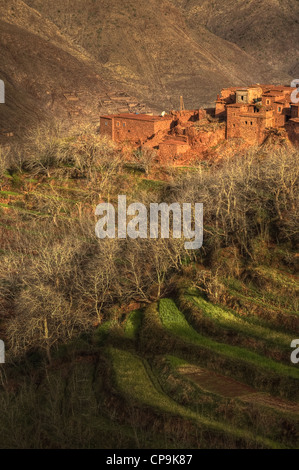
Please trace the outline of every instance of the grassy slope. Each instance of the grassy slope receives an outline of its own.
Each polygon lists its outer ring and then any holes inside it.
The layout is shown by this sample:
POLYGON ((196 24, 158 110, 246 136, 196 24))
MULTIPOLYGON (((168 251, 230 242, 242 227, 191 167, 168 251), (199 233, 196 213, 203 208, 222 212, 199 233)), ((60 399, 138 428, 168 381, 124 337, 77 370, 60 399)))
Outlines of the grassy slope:
POLYGON ((242 439, 247 440, 252 443, 254 442, 258 445, 274 447, 278 445, 268 440, 255 437, 249 433, 230 427, 230 426, 208 420, 189 410, 179 405, 169 397, 163 393, 159 392, 150 379, 142 362, 139 358, 126 351, 111 348, 109 351, 113 361, 117 387, 124 395, 151 407, 157 408, 162 412, 178 415, 186 419, 193 421, 202 428, 212 432, 223 433, 223 435, 237 439, 242 439))
MULTIPOLYGON (((101 380, 101 374, 92 367, 85 365, 68 378, 53 373, 52 379, 57 386, 53 388, 53 394, 57 394, 57 399, 50 393, 46 377, 38 395, 38 403, 42 404, 47 396, 41 427, 47 422, 51 423, 45 432, 46 440, 39 445, 44 446, 51 442, 54 447, 58 440, 62 446, 70 445, 68 440, 72 435, 74 445, 84 441, 91 447, 108 445, 110 432, 116 444, 133 447, 136 443, 135 432, 130 425, 117 423, 105 415, 101 402, 103 394, 109 397, 110 391, 106 384, 99 385, 100 392, 96 399, 93 397, 94 379, 101 380), (61 419, 57 420, 56 414, 58 409, 64 411, 61 419), (65 396, 71 396, 70 405, 66 403, 65 396), (63 428, 62 433, 57 434, 55 430, 63 428), (67 435, 67 429, 71 429, 71 434, 67 435), (66 425, 71 421, 71 428, 66 425), (100 428, 102 434, 97 436, 100 428)), ((279 439, 272 439, 272 435, 265 424, 256 438, 240 423, 223 422, 217 413, 207 419, 204 405, 201 413, 183 403, 179 403, 175 394, 161 388, 159 375, 156 379, 147 361, 127 350, 114 348, 109 350, 113 361, 117 394, 146 408, 147 413, 164 417, 177 417, 208 432, 216 433, 211 442, 207 437, 204 445, 208 448, 212 441, 220 446, 227 442, 229 446, 269 447, 273 448, 283 446, 279 439)), ((10 178, 12 185, 1 192, 2 210, 2 219, 11 231, 18 231, 13 214, 14 209, 19 208, 23 223, 22 230, 30 230, 32 218, 39 218, 48 214, 39 212, 35 191, 42 195, 43 199, 57 202, 56 208, 61 207, 58 203, 63 202, 63 211, 58 213, 60 217, 74 217, 74 201, 85 202, 88 195, 88 189, 82 181, 77 183, 60 180, 35 181, 28 175, 18 180, 10 178), (25 198, 23 190, 30 186, 31 189, 25 198)), ((161 299, 159 307, 163 328, 173 336, 180 338, 186 345, 186 350, 192 345, 244 366, 250 364, 253 368, 275 377, 298 379, 298 369, 271 360, 246 348, 235 347, 211 337, 198 334, 190 325, 171 299, 161 299)), ((287 335, 270 327, 271 321, 267 325, 257 324, 233 311, 212 305, 201 298, 192 296, 195 303, 215 322, 225 329, 232 328, 249 337, 264 339, 266 343, 277 342, 282 349, 287 346, 287 335)), ((137 310, 131 313, 124 325, 124 337, 130 340, 134 339, 138 352, 142 354, 143 345, 139 340, 139 333, 143 328, 143 313, 137 310)), ((115 328, 120 329, 114 322, 108 322, 101 325, 94 337, 97 347, 105 346, 110 340, 114 341, 113 332, 115 328)), ((283 282, 286 288, 294 289, 295 283, 292 277, 275 274, 275 283, 283 282)), ((138 437, 144 446, 154 437, 149 425, 149 435, 138 428, 138 437)), ((36 391, 31 390, 25 398, 28 408, 33 396, 36 401, 36 391)), ((276 423, 279 430, 283 428, 283 418, 279 414, 276 423)), ((261 423, 267 420, 267 414, 261 410, 261 423)), ((32 411, 31 426, 39 418, 32 411)), ((69 358, 63 354, 67 369, 70 365, 69 358)), ((263 273, 273 277, 273 272, 264 269, 263 273)), ((250 405, 242 410, 243 416, 249 411, 250 405)), ((162 446, 162 434, 156 444, 162 446)), ((224 372, 231 376, 233 372, 228 369, 224 372)), ((134 185, 144 185, 142 179, 134 185)), ((213 402, 217 404, 218 397, 212 397, 213 402)), ((1 434, 1 442, 8 442, 1 434)), ((115 411, 110 403, 112 416, 115 411)), ((134 346, 131 341, 130 346, 132 352, 134 346)), ((78 361, 83 360, 78 353, 78 361)), ((154 349, 150 355, 156 355, 154 349)))
POLYGON ((268 344, 269 348, 276 346, 284 350, 288 350, 292 336, 274 330, 269 327, 262 326, 253 321, 251 317, 245 317, 232 310, 222 308, 212 304, 201 297, 193 296, 187 296, 203 313, 204 317, 211 319, 215 324, 221 328, 240 333, 245 336, 247 336, 261 340, 268 344))
POLYGON ((170 299, 162 299, 159 304, 159 311, 163 325, 174 334, 187 341, 205 348, 210 349, 216 352, 237 360, 251 363, 258 368, 262 367, 270 371, 297 379, 299 378, 299 372, 294 368, 286 366, 268 359, 243 348, 234 347, 227 344, 219 343, 205 336, 199 334, 190 326, 181 312, 177 308, 174 302, 170 299))

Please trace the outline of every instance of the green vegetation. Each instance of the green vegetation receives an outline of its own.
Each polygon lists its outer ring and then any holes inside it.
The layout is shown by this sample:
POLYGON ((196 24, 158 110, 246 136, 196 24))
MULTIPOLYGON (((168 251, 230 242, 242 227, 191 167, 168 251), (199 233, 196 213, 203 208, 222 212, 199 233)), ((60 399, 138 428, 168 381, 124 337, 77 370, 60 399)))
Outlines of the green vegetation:
POLYGON ((0 370, 0 402, 1 406, 0 447, 26 447, 141 448, 215 448, 297 447, 298 438, 298 367, 290 362, 290 343, 298 330, 298 285, 296 275, 296 216, 297 187, 294 181, 297 165, 297 153, 281 149, 266 153, 265 149, 234 156, 219 164, 196 164, 191 168, 158 167, 155 154, 148 151, 123 155, 111 142, 83 128, 74 135, 65 135, 55 126, 50 129, 42 128, 30 135, 21 156, 13 147, 5 153, 1 166, 0 279, 0 328, 7 347, 7 362, 0 370), (174 239, 98 240, 94 233, 94 209, 99 202, 108 201, 116 204, 118 194, 127 194, 127 202, 204 202, 204 248, 193 252, 184 250, 184 240, 174 239))
POLYGON ((269 344, 269 348, 274 345, 279 346, 283 349, 288 349, 292 337, 287 335, 259 325, 250 318, 242 316, 236 312, 217 306, 208 302, 201 297, 193 297, 191 298, 195 305, 198 306, 205 317, 209 318, 218 325, 225 328, 239 332, 245 335, 263 340, 269 344))
POLYGON ((151 407, 160 409, 163 413, 168 413, 172 415, 178 415, 193 422, 211 433, 216 432, 221 432, 228 438, 249 440, 255 441, 257 445, 275 447, 278 445, 273 442, 254 437, 248 432, 234 429, 230 426, 208 420, 189 410, 179 405, 163 393, 159 392, 153 384, 141 360, 137 357, 127 351, 119 350, 110 348, 109 352, 113 361, 116 384, 120 391, 128 399, 133 399, 151 407))
MULTIPOLYGON (((256 289, 249 289, 245 295, 242 291, 233 287, 230 287, 230 292, 235 296, 242 300, 250 302, 258 306, 264 307, 270 310, 280 312, 282 307, 276 304, 281 302, 281 291, 280 294, 280 299, 270 293, 266 293, 256 289)), ((284 310, 293 315, 298 315, 298 311, 290 309, 288 305, 284 305, 284 310)), ((289 301, 292 299, 288 299, 289 301)))
POLYGON ((196 359, 193 364, 174 356, 168 356, 156 361, 156 369, 159 374, 160 381, 163 385, 163 390, 181 404, 188 407, 210 419, 219 420, 231 423, 236 427, 240 427, 251 430, 257 435, 266 435, 275 441, 282 442, 289 447, 296 447, 298 443, 295 430, 298 426, 298 409, 296 417, 295 407, 279 399, 271 398, 265 394, 261 394, 254 390, 244 390, 244 385, 237 382, 232 383, 230 378, 213 372, 196 365, 196 359), (289 431, 281 430, 281 422, 282 418, 289 431))
POLYGON ((126 337, 130 339, 136 339, 139 329, 141 325, 143 313, 141 310, 133 310, 135 311, 131 312, 126 322, 124 330, 125 334, 126 337))
POLYGON ((209 338, 198 333, 189 325, 184 316, 177 308, 173 300, 169 299, 161 299, 159 303, 159 311, 162 323, 170 332, 188 342, 214 351, 236 360, 248 362, 254 364, 258 368, 263 367, 278 374, 280 374, 299 379, 299 371, 292 367, 285 366, 280 363, 275 362, 264 357, 256 354, 247 349, 231 346, 227 344, 216 342, 209 338))

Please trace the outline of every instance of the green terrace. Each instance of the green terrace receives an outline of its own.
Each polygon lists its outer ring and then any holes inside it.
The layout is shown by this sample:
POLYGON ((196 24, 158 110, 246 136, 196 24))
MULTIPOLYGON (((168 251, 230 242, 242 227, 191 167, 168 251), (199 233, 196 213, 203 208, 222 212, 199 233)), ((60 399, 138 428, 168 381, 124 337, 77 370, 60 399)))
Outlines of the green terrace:
POLYGON ((250 363, 259 369, 263 368, 276 374, 281 375, 295 379, 299 379, 299 371, 295 367, 287 366, 257 354, 247 349, 223 343, 217 342, 210 338, 202 335, 197 332, 190 326, 185 317, 178 309, 174 301, 170 299, 161 299, 159 303, 159 313, 163 326, 174 335, 177 336, 185 341, 210 350, 239 362, 242 361, 250 363))

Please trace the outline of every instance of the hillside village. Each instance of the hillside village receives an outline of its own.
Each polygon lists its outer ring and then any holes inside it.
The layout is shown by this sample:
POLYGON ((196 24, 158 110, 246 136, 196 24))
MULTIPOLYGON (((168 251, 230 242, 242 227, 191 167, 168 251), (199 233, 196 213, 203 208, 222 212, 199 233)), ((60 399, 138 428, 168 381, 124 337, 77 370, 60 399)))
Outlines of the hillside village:
POLYGON ((258 84, 243 88, 237 87, 224 88, 217 97, 214 109, 206 109, 171 111, 167 114, 163 113, 159 116, 144 114, 123 113, 101 115, 100 120, 100 133, 106 135, 116 142, 128 142, 139 147, 149 147, 157 150, 161 161, 169 159, 175 159, 184 155, 185 159, 192 158, 198 151, 202 150, 203 144, 212 146, 224 141, 236 139, 248 145, 260 145, 275 135, 296 145, 299 141, 299 105, 291 102, 291 94, 296 89, 289 86, 262 85, 258 84))
POLYGON ((0 0, 0 265, 0 449, 100 449, 99 465, 126 464, 146 470, 146 466, 200 464, 205 449, 299 449, 299 319, 298 310, 299 144, 299 0, 281 0, 0 0))

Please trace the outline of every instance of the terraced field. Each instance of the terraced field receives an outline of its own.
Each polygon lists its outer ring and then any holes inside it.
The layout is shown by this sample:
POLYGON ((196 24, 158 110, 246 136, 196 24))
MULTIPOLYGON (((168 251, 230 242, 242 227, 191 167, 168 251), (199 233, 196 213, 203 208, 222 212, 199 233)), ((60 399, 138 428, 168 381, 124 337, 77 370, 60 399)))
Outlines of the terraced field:
POLYGON ((167 299, 161 299, 159 306, 159 312, 163 326, 176 336, 190 343, 206 349, 228 358, 235 359, 239 361, 244 361, 249 364, 253 364, 257 368, 263 368, 270 372, 285 376, 291 379, 299 379, 299 374, 296 369, 289 366, 285 366, 279 363, 266 358, 250 351, 250 350, 215 341, 207 336, 202 335, 196 332, 188 323, 184 316, 177 308, 173 300, 167 299))
MULTIPOLYGON (((269 289, 248 284, 244 285, 233 279, 223 279, 227 295, 216 305, 194 288, 178 287, 172 291, 171 297, 145 304, 130 312, 116 309, 115 315, 95 325, 90 333, 60 347, 53 355, 53 362, 42 373, 36 356, 27 360, 35 365, 20 378, 20 370, 11 368, 8 388, 17 392, 10 395, 0 389, 0 406, 3 411, 0 439, 1 445, 17 446, 26 433, 27 441, 22 441, 24 446, 51 447, 80 447, 83 441, 86 448, 299 448, 299 367, 290 362, 291 342, 299 334, 299 318, 294 299, 298 293, 298 283, 295 275, 262 265, 256 268, 259 277, 269 289), (24 424, 24 430, 15 427, 15 422, 24 424), (23 409, 30 418, 24 421, 23 409)), ((75 184, 70 180, 44 178, 39 180, 24 177, 10 182, 11 189, 6 185, 0 193, 1 231, 1 256, 6 256, 9 237, 14 237, 15 244, 9 243, 9 250, 15 249, 16 255, 35 259, 34 245, 25 253, 18 253, 17 239, 24 234, 34 235, 45 219, 52 217, 54 227, 56 220, 74 221, 84 210, 91 213, 96 195, 91 195, 85 181, 75 184)), ((134 177, 135 184, 133 191, 141 189, 152 191, 156 183, 134 177)), ((123 183, 131 184, 130 177, 125 174, 123 183)))
MULTIPOLYGON (((164 432, 168 434, 170 423, 174 422, 173 429, 176 434, 179 419, 181 429, 187 429, 186 441, 198 447, 271 447, 298 447, 299 429, 298 383, 299 369, 289 363, 284 364, 253 352, 250 347, 244 348, 216 341, 207 335, 198 333, 189 323, 173 299, 163 299, 157 304, 153 304, 143 311, 139 310, 133 311, 127 318, 117 336, 107 337, 104 346, 109 359, 113 389, 125 410, 133 408, 146 414, 145 422, 148 427, 149 414, 161 427, 161 417, 164 424, 164 432), (240 371, 245 371, 242 382, 240 371)), ((193 304, 206 311, 221 328, 234 328, 248 337, 264 339, 266 343, 277 342, 280 348, 289 348, 288 336, 273 329, 250 322, 247 317, 242 321, 237 314, 223 311, 200 297, 192 296, 193 304), (211 314, 215 310, 215 317, 211 314)))
POLYGON ((230 425, 211 420, 187 408, 180 405, 163 392, 157 384, 155 379, 144 364, 142 359, 127 351, 113 348, 108 350, 112 360, 114 369, 116 385, 123 396, 128 399, 147 407, 148 406, 159 413, 174 417, 178 417, 189 422, 190 428, 190 438, 192 437, 193 427, 200 429, 202 439, 198 447, 206 447, 212 440, 214 444, 219 440, 218 446, 224 446, 231 445, 242 442, 244 446, 264 447, 271 446, 276 447, 277 444, 267 439, 261 438, 252 434, 247 431, 234 428, 230 425))
POLYGON ((257 322, 260 324, 270 324, 273 329, 275 328, 281 331, 291 332, 298 331, 299 327, 298 304, 298 277, 266 266, 260 266, 254 269, 261 279, 263 279, 271 285, 270 289, 244 288, 234 281, 227 280, 227 299, 226 304, 230 306, 244 317, 245 316, 249 317, 251 321, 257 322), (280 294, 283 289, 284 295, 280 294))

